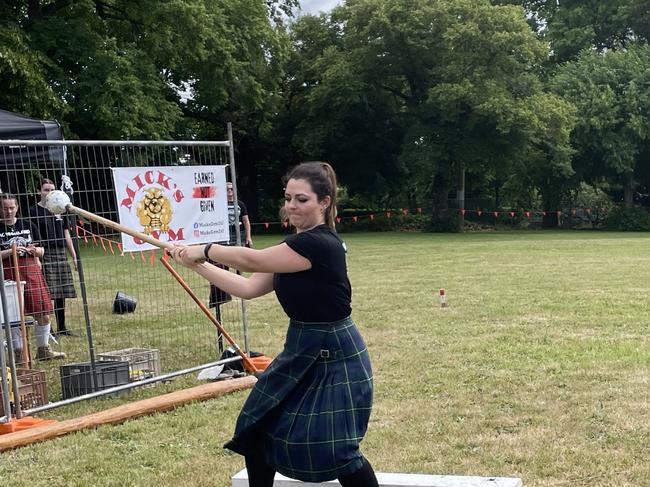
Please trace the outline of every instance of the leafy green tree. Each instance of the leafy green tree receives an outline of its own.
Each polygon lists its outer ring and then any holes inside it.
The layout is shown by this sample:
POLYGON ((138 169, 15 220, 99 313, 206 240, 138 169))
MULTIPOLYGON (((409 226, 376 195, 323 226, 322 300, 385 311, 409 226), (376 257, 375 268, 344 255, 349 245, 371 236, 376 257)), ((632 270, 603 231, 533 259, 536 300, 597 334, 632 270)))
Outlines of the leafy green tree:
POLYGON ((254 162, 268 150, 267 135, 278 111, 279 89, 289 44, 284 25, 297 5, 297 0, 171 0, 162 2, 157 0, 67 0, 31 1, 0 1, 0 102, 3 107, 30 115, 56 118, 65 125, 66 137, 94 139, 154 139, 185 138, 222 139, 225 135, 225 123, 231 121, 236 129, 238 169, 248 183, 241 186, 250 195, 257 195, 254 162))
POLYGON ((592 0, 498 0, 493 3, 522 5, 529 14, 529 21, 538 33, 550 42, 554 61, 561 62, 576 58, 582 49, 594 48, 599 51, 623 48, 637 41, 650 39, 650 10, 648 0, 610 0, 606 1, 592 0))
MULTIPOLYGON (((448 213, 448 195, 465 172, 506 171, 526 155, 545 153, 548 171, 561 179, 570 172, 566 134, 552 125, 570 126, 569 109, 557 96, 544 94, 536 72, 549 53, 529 27, 520 8, 509 6, 493 6, 488 1, 351 0, 328 16, 298 21, 294 42, 301 54, 292 79, 296 82, 290 93, 297 115, 293 143, 307 153, 331 157, 344 175, 353 168, 361 175, 360 180, 373 180, 371 173, 408 176, 406 186, 396 176, 384 178, 400 188, 412 187, 417 198, 431 199, 434 209, 434 219, 444 219, 448 213), (537 115, 536 110, 555 115, 546 117, 537 115), (551 149, 549 143, 560 145, 551 149)), ((357 186, 350 183, 349 189, 356 192, 357 186)))
POLYGON ((29 45, 29 40, 23 31, 14 23, 6 21, 13 12, 0 2, 0 15, 4 20, 0 25, 0 107, 7 110, 30 114, 35 117, 44 118, 53 117, 64 112, 65 107, 48 82, 44 67, 47 60, 40 52, 32 50, 29 45))
POLYGON ((639 181, 647 181, 647 157, 650 151, 650 48, 646 45, 634 45, 624 51, 611 51, 603 53, 584 51, 577 60, 561 66, 552 84, 555 91, 577 107, 578 121, 572 136, 572 143, 576 151, 574 166, 580 178, 595 184, 606 182, 612 186, 622 188, 626 205, 631 206, 639 181))

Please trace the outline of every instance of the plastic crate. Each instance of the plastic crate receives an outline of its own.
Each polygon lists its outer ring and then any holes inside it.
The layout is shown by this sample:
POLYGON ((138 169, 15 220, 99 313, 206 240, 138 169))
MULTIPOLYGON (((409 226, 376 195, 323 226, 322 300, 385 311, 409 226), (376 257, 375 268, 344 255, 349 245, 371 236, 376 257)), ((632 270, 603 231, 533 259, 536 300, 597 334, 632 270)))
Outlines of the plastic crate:
POLYGON ((89 362, 68 364, 60 366, 60 373, 63 399, 66 399, 94 392, 129 383, 129 363, 125 361, 96 361, 97 384, 93 389, 93 383, 92 364, 89 362))
POLYGON ((159 349, 135 348, 124 349, 98 354, 98 358, 103 361, 125 361, 129 363, 130 369, 129 373, 131 381, 141 380, 155 376, 160 375, 161 371, 160 354, 159 349))
MULTIPOLYGON (((25 410, 44 405, 48 403, 48 395, 46 379, 46 375, 44 371, 30 369, 18 368, 16 370, 18 380, 18 384, 21 410, 25 410)), ((5 416, 3 401, 0 399, 0 416, 5 416)), ((12 402, 12 413, 14 413, 13 408, 13 394, 10 394, 10 399, 12 402)), ((2 391, 2 384, 0 380, 0 395, 2 391)))

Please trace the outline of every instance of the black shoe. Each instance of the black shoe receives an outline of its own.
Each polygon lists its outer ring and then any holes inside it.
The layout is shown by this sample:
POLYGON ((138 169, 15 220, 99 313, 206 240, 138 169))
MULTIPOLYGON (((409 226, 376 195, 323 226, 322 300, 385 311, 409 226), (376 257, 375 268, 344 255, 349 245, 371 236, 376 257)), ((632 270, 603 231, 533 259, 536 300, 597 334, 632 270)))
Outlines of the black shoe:
POLYGON ((54 333, 55 336, 76 336, 76 333, 72 332, 73 331, 66 329, 62 329, 64 330, 59 330, 54 333))

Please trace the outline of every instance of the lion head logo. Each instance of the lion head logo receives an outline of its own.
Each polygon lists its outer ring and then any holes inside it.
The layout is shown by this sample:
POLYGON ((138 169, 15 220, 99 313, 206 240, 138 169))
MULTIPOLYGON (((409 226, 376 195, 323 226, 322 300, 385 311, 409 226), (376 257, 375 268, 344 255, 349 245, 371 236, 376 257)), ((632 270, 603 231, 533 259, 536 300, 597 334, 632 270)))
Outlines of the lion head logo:
POLYGON ((157 229, 164 233, 169 230, 169 224, 172 218, 172 209, 171 204, 160 189, 154 188, 148 188, 145 192, 136 209, 136 213, 145 234, 150 235, 152 231, 157 229))

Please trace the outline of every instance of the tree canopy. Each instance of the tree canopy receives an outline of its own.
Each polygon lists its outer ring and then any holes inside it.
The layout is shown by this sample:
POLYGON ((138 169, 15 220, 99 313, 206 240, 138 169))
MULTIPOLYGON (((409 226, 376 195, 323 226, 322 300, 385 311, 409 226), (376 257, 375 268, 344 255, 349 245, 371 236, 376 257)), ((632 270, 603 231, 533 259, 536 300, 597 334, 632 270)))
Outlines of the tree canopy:
MULTIPOLYGON (((493 206, 560 208, 566 195, 588 184, 604 189, 615 199, 622 197, 629 205, 650 183, 648 131, 650 5, 647 0, 564 0, 348 0, 328 13, 292 18, 299 0, 135 0, 0 0, 0 107, 34 117, 53 118, 63 123, 67 138, 106 139, 222 139, 226 121, 234 124, 241 194, 253 214, 273 215, 280 193, 277 182, 287 167, 301 160, 331 160, 350 196, 363 206, 403 205, 433 207, 434 220, 445 219, 454 196, 462 207, 466 192, 480 200, 491 199, 493 206)), ((552 211, 546 224, 557 224, 552 211)))

